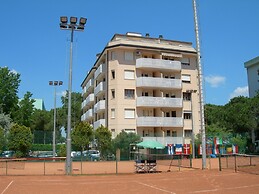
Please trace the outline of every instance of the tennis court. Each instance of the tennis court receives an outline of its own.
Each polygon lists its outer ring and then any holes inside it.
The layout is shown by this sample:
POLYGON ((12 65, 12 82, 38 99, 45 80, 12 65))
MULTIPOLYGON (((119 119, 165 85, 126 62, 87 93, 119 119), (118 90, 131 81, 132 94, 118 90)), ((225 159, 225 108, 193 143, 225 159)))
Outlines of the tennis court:
POLYGON ((121 193, 147 193, 151 194, 156 193, 175 193, 179 194, 184 193, 224 193, 228 194, 235 193, 258 193, 259 187, 259 176, 246 173, 236 173, 231 170, 220 171, 216 170, 185 170, 187 171, 140 174, 107 175, 69 176, 0 176, 0 194, 25 194, 23 193, 30 194, 41 193, 48 194, 52 193, 59 194, 71 193, 75 194, 88 193, 107 193, 105 194, 114 193, 112 194, 121 193))

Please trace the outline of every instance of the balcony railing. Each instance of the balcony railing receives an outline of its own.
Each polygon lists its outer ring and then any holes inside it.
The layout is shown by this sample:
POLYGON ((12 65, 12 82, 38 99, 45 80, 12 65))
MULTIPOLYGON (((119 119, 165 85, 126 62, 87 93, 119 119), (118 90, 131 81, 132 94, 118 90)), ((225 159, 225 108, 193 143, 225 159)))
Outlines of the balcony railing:
POLYGON ((94 105, 94 112, 97 113, 103 110, 105 110, 105 100, 102 100, 100 101, 94 105))
POLYGON ((94 90, 94 95, 96 96, 105 91, 106 89, 106 82, 100 82, 94 90))
POLYGON ((136 60, 136 68, 140 68, 153 69, 161 70, 176 71, 180 72, 181 70, 181 62, 179 61, 174 61, 158 59, 144 58, 140 58, 136 60))
POLYGON ((85 114, 86 114, 86 118, 88 119, 92 118, 94 114, 93 113, 93 109, 89 109, 85 114))
POLYGON ((144 96, 140 97, 137 97, 137 107, 167 107, 178 108, 182 108, 183 106, 182 99, 180 98, 175 98, 157 97, 149 97, 144 96))
POLYGON ((82 109, 86 106, 92 103, 93 101, 94 103, 94 94, 90 94, 82 103, 82 109))
POLYGON ((106 127, 105 124, 105 119, 99 119, 101 120, 96 120, 98 121, 94 122, 94 130, 95 130, 102 125, 105 127, 106 127))
POLYGON ((183 118, 179 117, 138 117, 137 120, 137 127, 183 127, 183 118))
POLYGON ((94 74, 94 78, 97 79, 98 79, 99 76, 103 73, 105 73, 105 66, 106 68, 105 64, 101 64, 97 69, 94 74))
POLYGON ((181 89, 182 87, 182 81, 179 79, 170 79, 166 78, 150 77, 138 77, 136 81, 136 86, 139 87, 156 88, 160 88, 177 89, 181 89))
POLYGON ((184 144, 184 138, 182 137, 142 137, 143 139, 143 141, 148 140, 153 140, 157 141, 166 146, 168 145, 166 144, 184 144))

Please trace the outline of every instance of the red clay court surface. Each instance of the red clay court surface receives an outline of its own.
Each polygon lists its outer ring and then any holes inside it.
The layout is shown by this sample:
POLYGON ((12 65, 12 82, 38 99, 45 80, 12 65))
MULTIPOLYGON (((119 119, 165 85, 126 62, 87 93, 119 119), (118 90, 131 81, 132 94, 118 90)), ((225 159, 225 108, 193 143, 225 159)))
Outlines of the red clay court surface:
POLYGON ((219 170, 202 170, 191 170, 176 172, 167 172, 147 174, 138 174, 108 175, 66 176, 0 176, 0 194, 70 194, 97 193, 114 194, 121 193, 119 194, 146 193, 150 194, 161 193, 174 193, 178 194, 185 193, 222 193, 226 194, 251 193, 259 193, 259 175, 254 175, 240 172, 236 173, 231 170, 217 171, 219 170))

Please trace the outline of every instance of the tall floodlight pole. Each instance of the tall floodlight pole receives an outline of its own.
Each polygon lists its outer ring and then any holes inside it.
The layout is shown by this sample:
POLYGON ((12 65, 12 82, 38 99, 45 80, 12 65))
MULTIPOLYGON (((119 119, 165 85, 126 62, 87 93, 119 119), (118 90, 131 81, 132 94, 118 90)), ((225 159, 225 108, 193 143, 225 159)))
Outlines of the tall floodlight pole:
POLYGON ((53 115, 54 119, 52 120, 54 120, 53 123, 53 158, 56 157, 56 86, 60 86, 64 83, 61 81, 49 81, 49 85, 52 86, 54 86, 54 117, 53 115))
POLYGON ((83 31, 86 23, 87 19, 82 17, 80 19, 79 24, 77 24, 77 17, 70 17, 70 23, 68 23, 68 19, 66 16, 62 16, 61 18, 60 16, 60 28, 65 30, 69 30, 71 31, 70 48, 70 55, 69 70, 69 74, 68 93, 68 108, 67 127, 66 147, 66 174, 69 175, 71 174, 71 101, 72 83, 72 72, 73 52, 73 41, 74 31, 83 31))
POLYGON ((194 19, 195 26, 196 42, 197 56, 198 70, 199 84, 199 88, 200 106, 200 119, 201 123, 200 124, 201 128, 202 144, 202 169, 205 169, 206 167, 206 139, 205 128, 204 113, 204 109, 203 90, 203 84, 202 67, 201 60, 200 47, 199 32, 197 15, 197 11, 196 0, 193 0, 194 19))

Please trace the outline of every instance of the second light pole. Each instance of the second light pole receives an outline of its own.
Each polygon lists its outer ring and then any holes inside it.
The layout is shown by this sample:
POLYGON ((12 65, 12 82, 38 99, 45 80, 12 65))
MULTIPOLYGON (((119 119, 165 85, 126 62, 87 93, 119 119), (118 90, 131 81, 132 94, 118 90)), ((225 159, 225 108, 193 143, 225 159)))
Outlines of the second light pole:
POLYGON ((53 121, 54 119, 53 124, 54 122, 53 127, 53 157, 56 157, 56 86, 60 86, 64 84, 63 83, 62 81, 49 81, 49 85, 52 86, 54 86, 54 116, 52 117, 54 117, 53 121))

